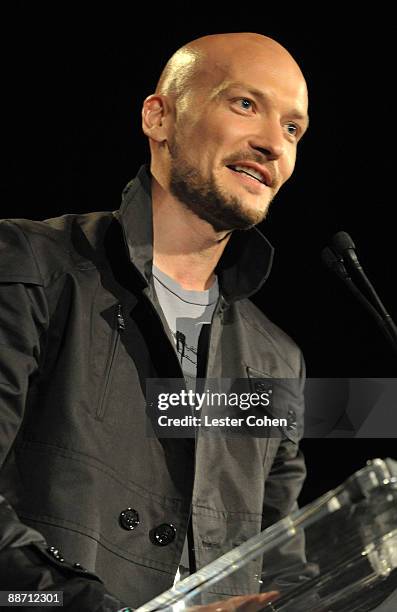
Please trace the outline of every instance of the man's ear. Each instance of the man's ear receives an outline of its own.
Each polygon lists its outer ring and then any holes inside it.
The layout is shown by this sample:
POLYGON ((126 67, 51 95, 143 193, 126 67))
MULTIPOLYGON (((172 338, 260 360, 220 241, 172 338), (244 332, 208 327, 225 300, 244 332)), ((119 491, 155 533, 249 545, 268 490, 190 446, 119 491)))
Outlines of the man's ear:
POLYGON ((168 136, 167 131, 169 120, 172 114, 170 104, 166 96, 158 94, 152 94, 145 99, 142 109, 142 129, 146 136, 159 143, 166 141, 168 136))

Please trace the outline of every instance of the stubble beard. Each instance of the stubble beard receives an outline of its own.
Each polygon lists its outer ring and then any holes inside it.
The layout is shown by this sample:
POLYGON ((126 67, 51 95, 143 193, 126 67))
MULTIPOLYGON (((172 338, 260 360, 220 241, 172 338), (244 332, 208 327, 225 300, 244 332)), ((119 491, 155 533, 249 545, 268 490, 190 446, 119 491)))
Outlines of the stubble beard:
POLYGON ((212 225, 216 232, 235 230, 248 230, 265 219, 269 206, 264 210, 259 210, 244 205, 242 199, 225 193, 215 180, 213 175, 208 179, 202 176, 199 170, 190 165, 180 154, 178 147, 175 142, 169 148, 171 156, 170 181, 170 191, 181 203, 198 217, 212 225))

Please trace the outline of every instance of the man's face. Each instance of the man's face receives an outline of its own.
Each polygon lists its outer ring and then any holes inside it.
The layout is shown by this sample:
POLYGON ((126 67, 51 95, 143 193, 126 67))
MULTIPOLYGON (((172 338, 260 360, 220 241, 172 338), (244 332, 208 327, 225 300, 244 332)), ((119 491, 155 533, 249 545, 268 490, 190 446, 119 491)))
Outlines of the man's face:
POLYGON ((192 88, 184 98, 176 120, 173 133, 168 141, 170 156, 170 191, 193 212, 213 226, 216 231, 235 229, 246 229, 258 223, 264 219, 271 201, 280 188, 291 175, 295 164, 297 144, 307 126, 307 106, 306 87, 303 79, 296 67, 285 62, 280 66, 269 65, 269 57, 265 63, 250 57, 248 61, 240 61, 223 72, 221 78, 211 75, 205 75, 197 88, 192 88))

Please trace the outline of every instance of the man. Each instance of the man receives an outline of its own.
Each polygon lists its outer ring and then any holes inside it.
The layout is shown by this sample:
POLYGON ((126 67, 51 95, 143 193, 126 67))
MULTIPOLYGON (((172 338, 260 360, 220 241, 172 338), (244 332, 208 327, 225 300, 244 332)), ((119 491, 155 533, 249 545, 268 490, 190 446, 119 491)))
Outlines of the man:
MULTIPOLYGON (((63 589, 72 609, 83 609, 84 597, 92 597, 91 608, 103 601, 105 589, 130 606, 139 606, 172 585, 189 531, 190 564, 185 554, 181 564, 193 571, 291 512, 305 476, 304 462, 297 448, 302 417, 302 393, 287 416, 291 419, 281 438, 238 437, 231 439, 197 435, 197 439, 179 439, 147 435, 146 396, 147 378, 185 378, 190 384, 196 376, 248 379, 253 386, 257 377, 304 378, 302 357, 296 345, 246 299, 260 288, 268 275, 273 249, 254 226, 265 218, 271 200, 293 172, 298 142, 307 128, 307 90, 301 71, 289 53, 275 41, 258 34, 210 35, 183 46, 168 62, 155 93, 143 102, 143 129, 150 141, 151 161, 125 189, 119 212, 66 216, 42 222, 3 221, 0 234, 1 332, 1 458, 0 489, 5 499, 1 505, 0 565, 4 588, 63 589)), ((229 584, 223 594, 238 595, 258 591, 251 574, 229 584)))

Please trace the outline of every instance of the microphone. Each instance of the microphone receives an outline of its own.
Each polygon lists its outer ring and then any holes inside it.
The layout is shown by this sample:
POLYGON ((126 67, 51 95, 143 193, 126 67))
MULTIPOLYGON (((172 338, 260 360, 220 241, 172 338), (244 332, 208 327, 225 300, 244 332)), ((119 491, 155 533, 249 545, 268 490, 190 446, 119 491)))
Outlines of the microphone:
POLYGON ((352 239, 348 233, 343 231, 340 231, 334 235, 331 242, 334 251, 342 257, 340 258, 346 257, 351 264, 358 270, 362 271, 362 268, 358 260, 357 256, 355 252, 355 245, 352 239))
POLYGON ((373 304, 378 310, 381 316, 385 321, 386 325, 397 340, 397 329, 391 317, 388 313, 370 281, 361 266, 355 251, 355 245, 352 239, 348 233, 341 231, 334 235, 332 239, 332 245, 336 253, 342 257, 347 259, 351 266, 363 283, 368 292, 373 304))
POLYGON ((335 273, 343 280, 351 280, 349 275, 344 264, 342 257, 337 257, 333 251, 329 247, 325 247, 322 252, 322 260, 325 265, 335 273))
POLYGON ((322 253, 322 257, 323 263, 341 278, 347 285, 349 289, 372 316, 373 316, 387 338, 391 343, 394 349, 397 353, 397 329, 391 316, 389 315, 370 281, 364 271, 358 259, 355 249, 355 245, 351 237, 345 231, 341 231, 334 235, 331 241, 332 249, 326 247, 322 253), (358 289, 347 270, 345 263, 360 280, 368 293, 369 299, 358 289))

